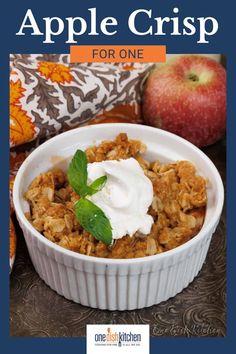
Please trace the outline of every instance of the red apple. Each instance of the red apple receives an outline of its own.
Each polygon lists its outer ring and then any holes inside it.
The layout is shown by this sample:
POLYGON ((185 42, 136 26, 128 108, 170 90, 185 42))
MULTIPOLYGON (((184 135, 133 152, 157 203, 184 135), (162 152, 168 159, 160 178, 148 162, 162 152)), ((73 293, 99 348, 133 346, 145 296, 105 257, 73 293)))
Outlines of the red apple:
POLYGON ((218 63, 212 59, 201 56, 191 55, 187 56, 181 56, 171 60, 165 64, 151 72, 145 86, 143 97, 143 103, 142 107, 144 119, 147 124, 172 132, 190 141, 194 144, 200 147, 206 146, 214 143, 224 135, 226 124, 226 73, 224 68, 218 63))

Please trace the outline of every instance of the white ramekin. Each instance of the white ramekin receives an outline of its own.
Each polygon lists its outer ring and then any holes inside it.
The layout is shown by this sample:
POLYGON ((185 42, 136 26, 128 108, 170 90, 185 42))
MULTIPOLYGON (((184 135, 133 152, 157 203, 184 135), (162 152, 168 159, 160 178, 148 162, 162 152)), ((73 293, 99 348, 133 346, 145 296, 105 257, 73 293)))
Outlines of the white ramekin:
POLYGON ((40 277, 53 289, 66 298, 87 306, 101 309, 116 310, 131 310, 151 306, 174 296, 185 288, 191 282, 201 269, 207 253, 212 235, 217 227, 223 206, 224 196, 223 184, 216 168, 207 156, 192 144, 181 138, 165 131, 150 127, 140 125, 116 123, 90 126, 76 129, 62 134, 51 139, 32 152, 20 167, 14 183, 13 200, 17 218, 22 229, 33 264, 40 277), (198 235, 183 245, 162 254, 134 259, 109 259, 93 257, 79 254, 65 249, 51 242, 34 229, 23 213, 28 210, 28 205, 24 200, 23 195, 33 178, 55 166, 65 168, 69 160, 77 148, 84 149, 105 139, 113 139, 119 132, 126 132, 130 138, 141 139, 148 146, 147 158, 151 160, 158 159, 164 162, 184 159, 192 161, 197 167, 198 173, 202 174, 209 179, 208 192, 208 202, 204 225, 198 235))

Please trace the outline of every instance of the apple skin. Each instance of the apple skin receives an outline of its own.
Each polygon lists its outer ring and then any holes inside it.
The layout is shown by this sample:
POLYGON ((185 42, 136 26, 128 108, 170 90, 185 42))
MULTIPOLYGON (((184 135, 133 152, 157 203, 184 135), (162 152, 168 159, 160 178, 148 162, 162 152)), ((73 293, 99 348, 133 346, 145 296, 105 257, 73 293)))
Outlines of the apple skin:
POLYGON ((189 55, 187 56, 181 56, 170 61, 151 72, 148 78, 144 89, 142 101, 142 110, 145 123, 174 133, 188 140, 199 147, 210 145, 222 138, 225 132, 226 124, 226 74, 225 70, 220 64, 213 60, 202 56, 189 55))

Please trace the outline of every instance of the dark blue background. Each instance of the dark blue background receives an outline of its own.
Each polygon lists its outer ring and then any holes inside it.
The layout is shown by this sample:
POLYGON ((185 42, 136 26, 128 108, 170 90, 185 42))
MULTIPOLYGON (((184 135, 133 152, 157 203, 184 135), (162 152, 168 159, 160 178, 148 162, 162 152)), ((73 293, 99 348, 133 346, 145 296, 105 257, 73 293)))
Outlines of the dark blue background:
POLYGON ((235 119, 236 112, 235 101, 236 83, 235 30, 235 13, 230 1, 203 0, 159 1, 93 1, 52 1, 48 0, 32 1, 15 1, 11 0, 2 5, 0 12, 1 53, 0 58, 0 76, 1 90, 0 101, 1 117, 0 121, 1 163, 0 193, 1 199, 0 272, 0 317, 1 329, 0 333, 1 343, 0 351, 5 354, 37 354, 57 352, 57 354, 74 353, 85 353, 85 338, 24 338, 10 337, 9 332, 9 259, 8 255, 9 225, 9 193, 8 189, 9 161, 8 128, 9 114, 8 110, 9 84, 9 53, 62 53, 69 52, 69 45, 65 44, 66 34, 57 37, 55 44, 42 44, 43 36, 16 36, 27 9, 31 8, 36 18, 41 30, 43 30, 44 22, 41 18, 57 16, 63 18, 70 16, 88 17, 89 13, 87 9, 93 7, 97 8, 98 18, 113 16, 117 18, 119 24, 117 28, 118 32, 115 36, 90 36, 84 35, 79 37, 79 44, 166 44, 168 53, 224 53, 227 57, 227 168, 227 272, 228 276, 227 303, 228 312, 227 319, 227 336, 223 338, 177 338, 171 337, 151 338, 151 354, 165 352, 165 354, 172 353, 231 353, 236 344, 235 317, 235 278, 236 260, 235 253, 236 248, 235 241, 235 186, 236 182, 235 169, 235 142, 236 138, 235 119), (175 16, 171 10, 175 7, 179 7, 179 19, 189 16, 195 17, 210 16, 217 18, 219 25, 219 30, 216 35, 209 37, 210 44, 197 44, 198 34, 194 36, 136 36, 129 31, 127 24, 128 15, 134 10, 140 8, 153 9, 153 17, 162 16, 175 16))

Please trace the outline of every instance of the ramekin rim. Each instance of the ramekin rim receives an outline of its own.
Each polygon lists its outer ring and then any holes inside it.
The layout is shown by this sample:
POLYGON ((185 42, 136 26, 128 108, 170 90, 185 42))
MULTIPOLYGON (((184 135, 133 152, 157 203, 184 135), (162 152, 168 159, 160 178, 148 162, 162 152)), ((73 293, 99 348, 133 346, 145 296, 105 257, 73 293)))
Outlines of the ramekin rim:
POLYGON ((173 256, 175 254, 183 252, 188 248, 192 248, 197 243, 206 235, 214 229, 221 214, 224 202, 224 187, 218 170, 208 156, 197 147, 185 139, 169 132, 153 127, 130 123, 104 123, 96 125, 80 127, 60 134, 48 140, 35 149, 25 160, 20 167, 16 176, 13 187, 13 202, 17 216, 27 229, 38 241, 43 243, 53 250, 76 259, 87 261, 94 263, 118 264, 126 264, 141 263, 149 261, 154 261, 158 258, 159 259, 173 256), (20 197, 18 193, 21 178, 28 163, 44 150, 49 145, 55 143, 66 136, 74 135, 78 131, 90 129, 102 130, 108 127, 112 128, 114 126, 124 128, 131 125, 134 128, 140 130, 158 131, 158 134, 171 137, 175 140, 188 146, 200 155, 209 165, 211 169, 212 169, 217 181, 218 199, 214 215, 206 226, 204 225, 198 234, 190 240, 183 244, 175 248, 159 254, 149 256, 125 259, 114 259, 90 256, 78 253, 64 248, 50 241, 36 230, 27 219, 20 205, 20 197))

